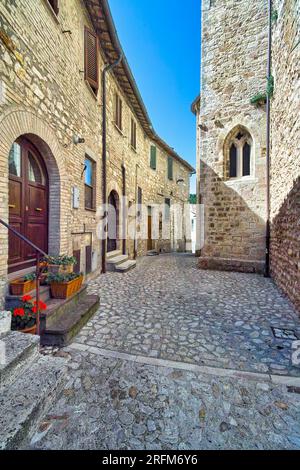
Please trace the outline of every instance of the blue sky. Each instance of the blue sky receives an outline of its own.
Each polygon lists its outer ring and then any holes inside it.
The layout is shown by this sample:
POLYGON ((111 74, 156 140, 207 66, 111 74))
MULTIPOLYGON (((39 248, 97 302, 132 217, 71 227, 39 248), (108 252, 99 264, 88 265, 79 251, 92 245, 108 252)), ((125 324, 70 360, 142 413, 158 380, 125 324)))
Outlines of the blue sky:
MULTIPOLYGON (((200 80, 200 0, 186 0, 183 4, 177 0, 109 0, 111 10, 119 37, 156 132, 185 159, 195 167, 196 151, 196 139, 195 118, 190 110, 190 106, 195 97, 199 94, 200 80)), ((195 190, 195 178, 193 178, 191 190, 195 190)))

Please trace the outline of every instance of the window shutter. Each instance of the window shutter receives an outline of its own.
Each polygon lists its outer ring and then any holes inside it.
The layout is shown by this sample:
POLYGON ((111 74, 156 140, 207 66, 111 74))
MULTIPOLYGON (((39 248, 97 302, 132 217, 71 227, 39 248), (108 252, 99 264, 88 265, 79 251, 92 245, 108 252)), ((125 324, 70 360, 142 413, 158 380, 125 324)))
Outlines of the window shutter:
POLYGON ((154 170, 156 170, 156 151, 157 151, 155 146, 151 146, 151 152, 150 163, 150 167, 154 170))
POLYGON ((92 246, 90 245, 85 247, 86 255, 86 275, 91 273, 92 269, 92 246))
POLYGON ((169 156, 168 159, 168 179, 171 180, 173 179, 173 158, 169 156))
POLYGON ((98 67, 98 39, 96 34, 92 31, 85 27, 85 78, 94 90, 97 91, 99 86, 98 67))

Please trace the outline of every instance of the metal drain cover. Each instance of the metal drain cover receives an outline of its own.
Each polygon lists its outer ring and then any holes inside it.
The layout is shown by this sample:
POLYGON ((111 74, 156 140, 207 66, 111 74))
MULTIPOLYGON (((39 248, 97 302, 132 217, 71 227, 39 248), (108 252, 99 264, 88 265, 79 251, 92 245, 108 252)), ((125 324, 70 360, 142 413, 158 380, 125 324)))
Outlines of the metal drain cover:
POLYGON ((285 340, 297 340, 299 339, 295 332, 295 331, 288 329, 273 327, 272 328, 273 333, 275 337, 275 338, 285 340))

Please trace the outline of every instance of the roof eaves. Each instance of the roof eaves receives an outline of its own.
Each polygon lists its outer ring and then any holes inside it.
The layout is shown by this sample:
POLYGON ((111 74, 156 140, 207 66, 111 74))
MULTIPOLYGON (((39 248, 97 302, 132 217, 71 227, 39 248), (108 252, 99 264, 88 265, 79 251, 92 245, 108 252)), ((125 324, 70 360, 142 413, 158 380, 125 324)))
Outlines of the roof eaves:
MULTIPOLYGON (((114 48, 117 51, 118 55, 122 54, 123 58, 120 67, 123 67, 126 76, 135 96, 143 117, 138 117, 143 127, 146 134, 172 156, 188 169, 191 173, 195 173, 195 169, 186 161, 182 158, 162 139, 157 135, 154 129, 136 82, 129 65, 118 36, 109 5, 107 0, 84 0, 93 22, 93 12, 95 7, 98 6, 103 11, 104 17, 104 21, 106 21, 108 28, 108 33, 114 48)), ((118 79, 118 75, 116 77, 127 96, 129 91, 124 90, 124 86, 118 79)), ((106 54, 106 55, 111 62, 114 60, 106 54)), ((105 49, 103 53, 106 53, 105 49)))

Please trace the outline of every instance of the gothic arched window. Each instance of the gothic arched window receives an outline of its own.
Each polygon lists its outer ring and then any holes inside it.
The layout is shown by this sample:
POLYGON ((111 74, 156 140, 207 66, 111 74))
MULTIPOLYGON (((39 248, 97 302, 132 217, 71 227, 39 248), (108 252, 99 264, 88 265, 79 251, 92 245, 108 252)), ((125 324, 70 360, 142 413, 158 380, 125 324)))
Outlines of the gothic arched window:
POLYGON ((228 178, 239 178, 244 177, 251 176, 252 170, 252 148, 253 144, 252 139, 248 131, 243 129, 239 129, 230 135, 229 135, 225 149, 227 155, 226 159, 226 164, 225 173, 228 178))

